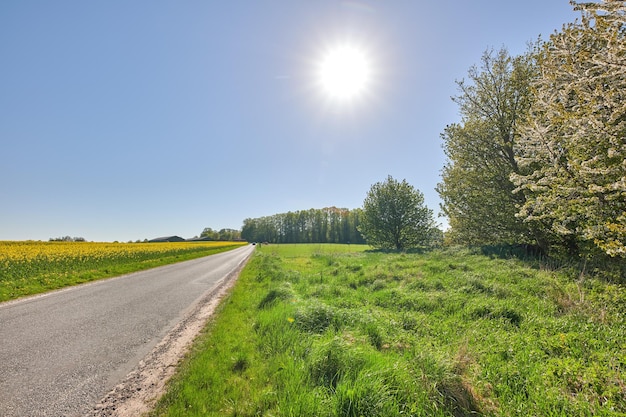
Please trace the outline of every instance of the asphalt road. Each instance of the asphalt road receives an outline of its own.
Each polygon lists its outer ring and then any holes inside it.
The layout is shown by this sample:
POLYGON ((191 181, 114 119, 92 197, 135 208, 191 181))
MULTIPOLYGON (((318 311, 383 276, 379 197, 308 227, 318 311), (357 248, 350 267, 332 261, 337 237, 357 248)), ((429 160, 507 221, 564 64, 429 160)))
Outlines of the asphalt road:
POLYGON ((0 304, 0 416, 83 416, 140 362, 154 347, 206 294, 246 260, 255 247, 251 245, 223 253, 45 294, 40 296, 0 304))

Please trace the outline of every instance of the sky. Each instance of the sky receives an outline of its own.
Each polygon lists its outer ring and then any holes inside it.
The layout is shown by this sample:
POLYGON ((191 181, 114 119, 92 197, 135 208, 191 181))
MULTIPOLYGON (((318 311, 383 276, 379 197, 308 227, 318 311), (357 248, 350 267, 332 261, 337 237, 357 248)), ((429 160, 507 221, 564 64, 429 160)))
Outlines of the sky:
MULTIPOLYGON (((241 229, 244 219, 330 206, 358 209, 372 185, 391 177, 406 181, 424 194, 426 204, 438 216, 441 201, 435 190, 445 159, 440 136, 446 125, 460 121, 458 107, 450 98, 458 94, 456 81, 466 78, 470 66, 479 64, 484 50, 506 47, 513 56, 526 52, 528 43, 549 35, 579 16, 566 0, 437 0, 282 0, 86 1, 8 0, 0 2, 0 240, 43 240, 64 236, 83 237, 89 241, 125 241, 173 235, 189 238, 199 235, 205 227, 241 229), (351 100, 335 100, 320 86, 320 63, 337 45, 351 45, 367 58, 369 81, 351 100)), ((445 228, 446 218, 436 219, 445 228)))

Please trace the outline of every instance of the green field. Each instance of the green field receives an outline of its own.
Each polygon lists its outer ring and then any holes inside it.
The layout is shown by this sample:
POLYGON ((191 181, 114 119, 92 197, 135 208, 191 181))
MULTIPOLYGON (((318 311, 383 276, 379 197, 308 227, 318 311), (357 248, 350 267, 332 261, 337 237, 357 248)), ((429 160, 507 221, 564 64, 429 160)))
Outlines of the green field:
POLYGON ((566 269, 552 271, 514 259, 500 259, 461 249, 409 254, 370 252, 366 246, 292 245, 260 246, 216 316, 196 343, 154 411, 153 416, 605 416, 626 415, 626 290, 621 286, 608 283, 566 269))

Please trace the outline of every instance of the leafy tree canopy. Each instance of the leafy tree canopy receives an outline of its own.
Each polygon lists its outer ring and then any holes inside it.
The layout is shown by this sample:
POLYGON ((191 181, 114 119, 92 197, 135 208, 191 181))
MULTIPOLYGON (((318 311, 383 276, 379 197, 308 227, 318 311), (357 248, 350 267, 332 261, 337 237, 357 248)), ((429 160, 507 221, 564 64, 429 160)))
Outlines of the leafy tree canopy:
POLYGON ((511 57, 505 48, 498 51, 489 50, 484 53, 479 67, 473 66, 468 73, 468 79, 457 82, 460 94, 452 99, 458 104, 462 118, 461 122, 449 125, 442 134, 443 146, 448 160, 442 171, 442 182, 437 185, 437 190, 443 200, 442 209, 449 219, 450 229, 448 235, 455 243, 470 244, 495 244, 533 241, 533 237, 525 224, 515 217, 519 205, 523 203, 524 194, 513 194, 515 187, 509 177, 518 170, 515 154, 518 137, 516 129, 518 121, 526 117, 530 103, 530 84, 534 71, 533 61, 529 53, 519 57, 511 57))
POLYGON ((361 213, 360 209, 351 210, 343 208, 327 207, 328 208, 303 210, 272 215, 259 218, 245 218, 241 233, 242 238, 250 242, 291 243, 352 243, 359 244, 365 242, 357 229, 361 213))
POLYGON ((403 250, 417 247, 428 246, 432 241, 434 234, 435 224, 432 211, 425 206, 423 194, 405 181, 399 182, 390 176, 385 181, 374 184, 369 191, 363 203, 363 213, 359 229, 366 239, 367 243, 377 248, 403 250))
POLYGON ((552 35, 536 53, 540 72, 533 86, 534 99, 530 114, 521 130, 521 145, 516 160, 522 169, 521 173, 512 175, 518 191, 527 196, 518 216, 529 224, 540 224, 573 255, 600 251, 612 257, 626 257, 626 5, 625 1, 607 0, 602 2, 572 3, 582 14, 582 20, 564 26, 563 30, 552 35))

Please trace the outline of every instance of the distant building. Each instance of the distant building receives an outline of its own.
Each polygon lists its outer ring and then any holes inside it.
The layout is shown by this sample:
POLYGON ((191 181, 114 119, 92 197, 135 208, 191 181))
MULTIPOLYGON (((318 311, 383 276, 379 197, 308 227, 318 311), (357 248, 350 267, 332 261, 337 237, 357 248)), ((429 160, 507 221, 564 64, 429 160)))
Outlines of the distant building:
POLYGON ((148 242, 152 243, 157 242, 183 242, 186 240, 181 237, 177 236, 167 236, 165 237, 160 237, 153 239, 149 240, 148 242))
POLYGON ((216 240, 214 238, 206 237, 196 237, 194 238, 190 238, 185 240, 189 242, 207 241, 212 241, 216 240))

